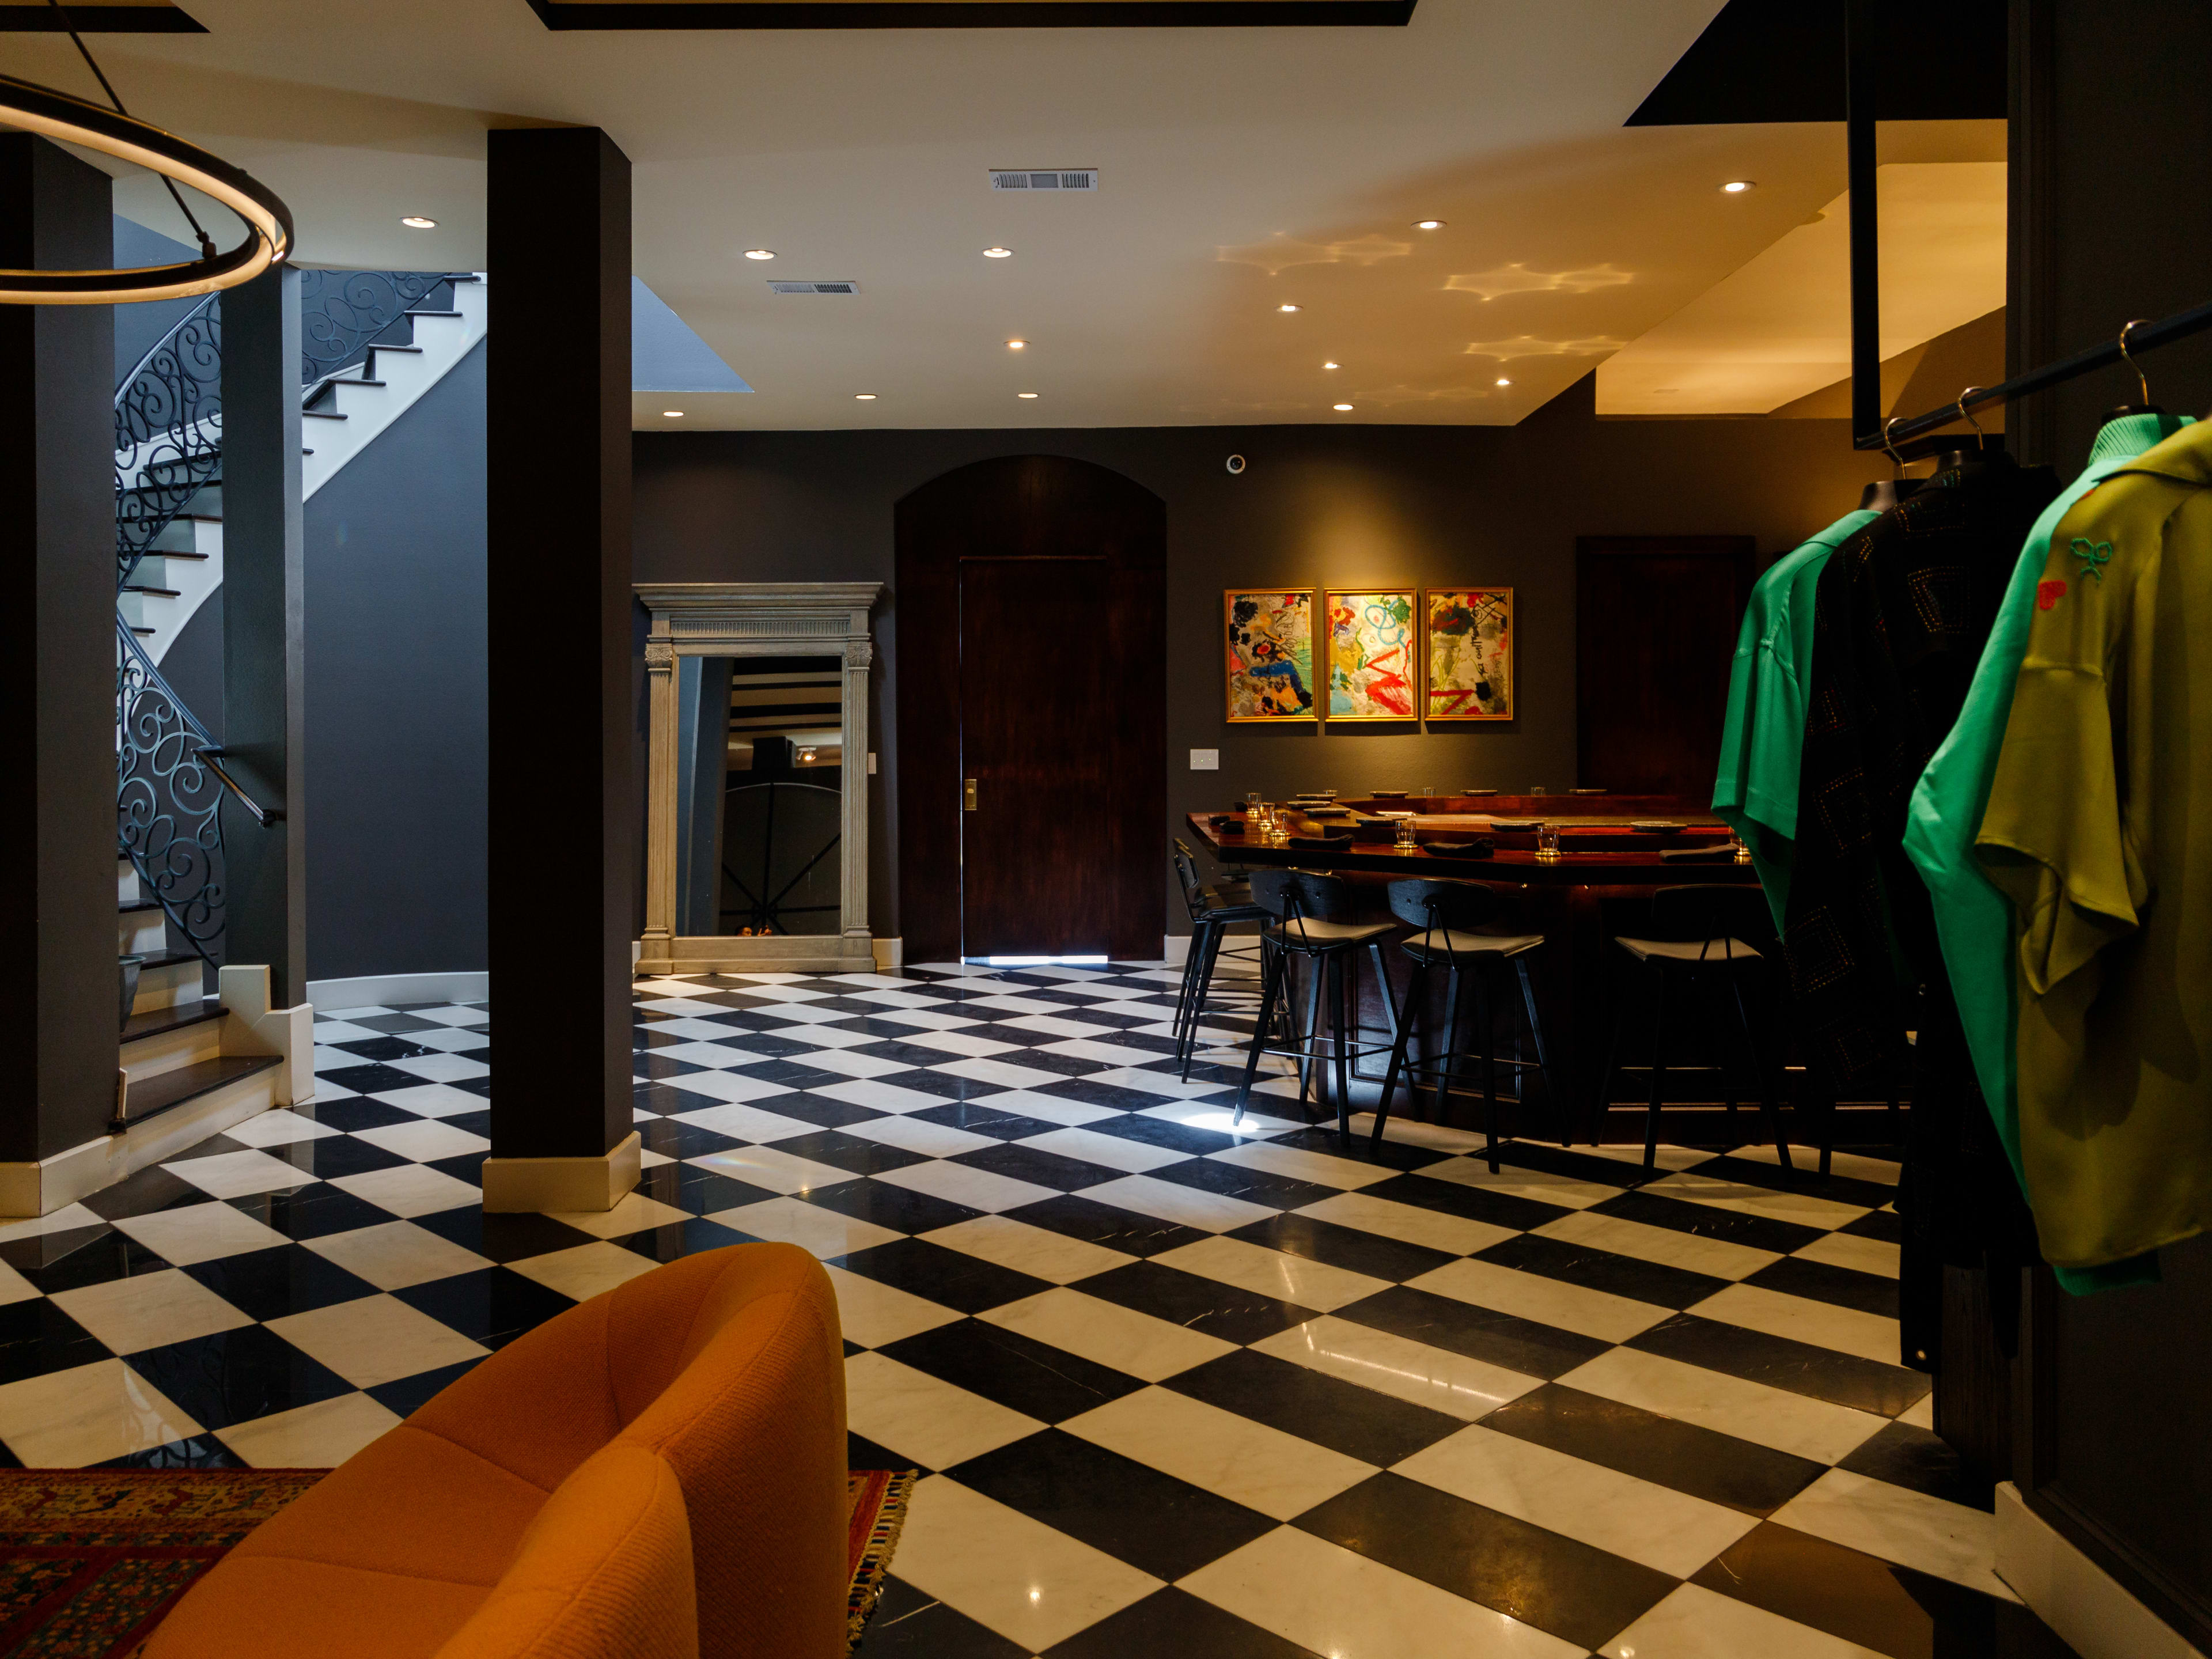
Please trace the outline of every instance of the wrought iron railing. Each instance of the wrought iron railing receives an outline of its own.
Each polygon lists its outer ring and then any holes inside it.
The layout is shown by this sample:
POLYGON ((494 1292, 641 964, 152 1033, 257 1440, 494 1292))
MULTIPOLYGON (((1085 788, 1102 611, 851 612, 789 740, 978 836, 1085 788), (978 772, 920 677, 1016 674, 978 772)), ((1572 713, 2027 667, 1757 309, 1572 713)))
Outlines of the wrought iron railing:
POLYGON ((453 274, 435 272, 307 270, 301 273, 302 319, 302 386, 312 390, 330 377, 363 361, 369 345, 399 343, 410 329, 404 316, 455 279, 453 274))
POLYGON ((210 295, 171 328, 125 379, 114 398, 118 588, 129 582, 137 565, 169 524, 219 472, 221 432, 221 295, 210 295))
POLYGON ((117 790, 119 850, 131 860, 145 896, 159 902, 175 933, 204 959, 217 962, 225 925, 223 845, 220 809, 226 782, 202 755, 215 741, 159 672, 132 633, 127 620, 118 615, 117 790))

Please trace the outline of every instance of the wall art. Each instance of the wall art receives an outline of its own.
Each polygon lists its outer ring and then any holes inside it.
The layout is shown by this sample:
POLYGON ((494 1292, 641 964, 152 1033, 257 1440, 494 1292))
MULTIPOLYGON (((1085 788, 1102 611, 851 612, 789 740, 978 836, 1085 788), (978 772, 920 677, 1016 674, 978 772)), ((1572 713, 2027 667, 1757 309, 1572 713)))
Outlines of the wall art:
POLYGON ((1231 723, 1315 720, 1316 716, 1313 640, 1313 592, 1310 590, 1229 590, 1224 592, 1226 664, 1226 718, 1231 723))
POLYGON ((1415 590, 1326 591, 1323 597, 1327 647, 1327 718, 1332 720, 1410 720, 1418 718, 1418 637, 1415 626, 1415 590))
POLYGON ((1511 720, 1516 715, 1512 588, 1424 589, 1426 717, 1432 720, 1511 720))

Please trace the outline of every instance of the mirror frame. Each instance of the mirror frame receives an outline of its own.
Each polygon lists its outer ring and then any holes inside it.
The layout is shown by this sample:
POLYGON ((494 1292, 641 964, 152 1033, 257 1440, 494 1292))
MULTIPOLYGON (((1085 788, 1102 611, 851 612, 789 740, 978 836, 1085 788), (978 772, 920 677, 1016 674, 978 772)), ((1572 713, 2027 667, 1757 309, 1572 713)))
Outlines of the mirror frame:
POLYGON ((879 583, 744 583, 636 584, 635 592, 652 617, 645 652, 649 713, 645 930, 638 943, 638 975, 727 971, 874 972, 877 967, 868 917, 869 725, 867 692, 873 649, 869 613, 884 590, 879 583), (834 934, 689 937, 676 935, 678 657, 801 656, 840 657, 842 663, 839 931, 834 934))

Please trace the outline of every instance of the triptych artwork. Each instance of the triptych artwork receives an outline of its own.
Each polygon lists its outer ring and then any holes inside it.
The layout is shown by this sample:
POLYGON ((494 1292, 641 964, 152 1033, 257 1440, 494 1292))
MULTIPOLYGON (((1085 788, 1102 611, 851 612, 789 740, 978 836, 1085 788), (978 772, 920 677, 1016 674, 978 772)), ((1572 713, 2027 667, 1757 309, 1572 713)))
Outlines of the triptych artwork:
POLYGON ((1227 718, 1232 723, 1325 719, 1332 721, 1503 720, 1515 718, 1512 588, 1322 589, 1317 618, 1313 590, 1227 590, 1224 594, 1227 718))

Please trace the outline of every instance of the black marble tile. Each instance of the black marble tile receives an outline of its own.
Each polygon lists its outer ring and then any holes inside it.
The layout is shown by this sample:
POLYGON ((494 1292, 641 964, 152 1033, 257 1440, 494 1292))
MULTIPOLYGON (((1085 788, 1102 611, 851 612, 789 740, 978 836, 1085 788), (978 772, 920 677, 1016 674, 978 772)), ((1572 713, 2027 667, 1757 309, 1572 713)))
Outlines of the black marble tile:
POLYGON ((833 1128, 823 1129, 773 1142, 775 1151, 861 1175, 877 1175, 931 1161, 926 1154, 846 1133, 833 1128))
MULTIPOLYGON (((141 1170, 81 1200, 84 1207, 109 1220, 148 1215, 167 1209, 210 1201, 208 1194, 157 1164, 141 1170)), ((208 1143, 193 1147, 195 1153, 208 1143)))
MULTIPOLYGON (((390 1035, 398 1035, 416 1031, 447 1030, 439 1021, 425 1019, 407 1012, 396 1011, 389 1013, 351 1017, 345 1023, 390 1035)), ((427 1004, 422 1006, 441 1006, 446 1005, 427 1004)))
POLYGON ((1665 1308, 1685 1309, 1728 1288, 1729 1280, 1602 1250, 1595 1246, 1524 1233, 1475 1253, 1476 1259, 1665 1308))
POLYGON ((849 1271, 941 1304, 971 1315, 1052 1289, 1051 1283, 919 1238, 911 1237, 855 1251, 842 1258, 840 1265, 849 1271))
POLYGON ((447 1115, 438 1120, 450 1127, 489 1138, 491 1131, 491 1113, 488 1109, 447 1115))
POLYGON ((1795 1393, 1893 1418, 1923 1397, 1931 1380, 1921 1372, 1686 1314, 1678 1314, 1631 1339, 1626 1346, 1795 1393))
POLYGON ((921 1468, 914 1459, 902 1456, 848 1430, 847 1437, 847 1462, 849 1470, 900 1470, 921 1468))
POLYGON ((1893 1319, 1899 1317, 1899 1282, 1887 1276, 1864 1273, 1794 1255, 1775 1261, 1748 1276, 1744 1282, 1759 1287, 1893 1319))
POLYGON ((1195 1158, 1150 1171, 1156 1179, 1287 1212, 1338 1195, 1340 1188, 1207 1158, 1195 1158))
MULTIPOLYGON (((1238 1143, 1239 1137, 1223 1132, 1145 1115, 1139 1112, 1084 1125, 1085 1128, 1170 1151, 1179 1152, 1195 1157, 1225 1150, 1238 1143)), ((1156 1099, 1146 1103, 1158 1106, 1156 1099)))
MULTIPOLYGON (((90 1466, 94 1468, 122 1469, 209 1469, 244 1468, 250 1466, 212 1435, 180 1439, 90 1466)), ((5 1467, 20 1468, 21 1464, 9 1454, 5 1467)))
POLYGON ((703 1110, 729 1103, 716 1097, 692 1091, 688 1091, 677 1085, 665 1082, 649 1082, 633 1085, 633 1103, 641 1109, 667 1117, 687 1112, 703 1110))
POLYGON ((1321 1659, 1310 1651, 1171 1585, 1156 1592, 1046 1650, 1043 1659, 1321 1659))
POLYGON ((318 1182, 287 1191, 243 1196, 226 1200, 235 1209, 297 1242, 391 1222, 393 1214, 325 1182, 318 1182))
POLYGON ((426 1080, 420 1077, 383 1064, 368 1062, 359 1065, 317 1071, 318 1081, 331 1083, 361 1094, 374 1094, 419 1086, 426 1080))
POLYGON ((404 1419, 453 1382, 475 1368, 482 1360, 472 1360, 378 1385, 363 1391, 404 1419))
POLYGON ((1376 1467, 1389 1467, 1467 1426, 1464 1419, 1364 1388, 1285 1359, 1243 1348, 1178 1374, 1161 1385, 1376 1467))
POLYGON ((416 1058, 441 1051, 400 1036, 386 1036, 378 1037, 342 1042, 330 1046, 367 1061, 384 1062, 416 1058))
MULTIPOLYGON (((1022 1063, 1068 1073, 1060 1081, 1038 1085, 1037 1092, 1086 1104, 1134 1113, 1163 1103, 1162 1096, 1145 1091, 1095 1080, 1086 1074, 1116 1068, 1093 1061, 1079 1060, 1066 1056, 1034 1053, 1022 1057, 1022 1063)), ((1132 1054, 1129 1065, 1139 1065, 1146 1056, 1132 1054)))
MULTIPOLYGON (((988 1082, 927 1068, 933 1061, 897 1061, 896 1056, 879 1052, 890 1045, 876 1044, 855 1049, 850 1052, 876 1055, 915 1068, 886 1075, 884 1080, 896 1083, 896 1086, 939 1097, 950 1102, 977 1099, 1008 1091, 1006 1084, 988 1082)), ((938 1054, 935 1060, 941 1061, 947 1057, 938 1054)), ((919 1054, 928 1051, 916 1049, 911 1052, 919 1054)))
POLYGON ((1057 1429, 1048 1429, 948 1469, 948 1477, 1145 1572, 1170 1582, 1273 1529, 1273 1519, 1057 1429))
POLYGON ((847 1074, 809 1066, 799 1060, 775 1059, 728 1068, 744 1078, 794 1091, 822 1087, 851 1080, 847 1074))
POLYGON ((1869 1238, 1892 1243, 1902 1243, 1904 1234, 1902 1218, 1893 1210, 1879 1210, 1871 1212, 1834 1231, 1847 1235, 1869 1238))
MULTIPOLYGON (((1088 1096, 1075 1091, 1068 1085, 1097 1073, 1117 1068, 1114 1064, 1053 1053, 1042 1048, 1025 1048, 988 1056, 990 1060, 1048 1074, 1030 1086, 1072 1099, 1091 1099, 1088 1096)), ((936 1060, 940 1065, 963 1058, 940 1053, 936 1060)), ((1090 1100, 1090 1103, 1113 1105, 1120 1103, 1113 1100, 1090 1100)), ((1153 1103, 1152 1097, 1146 1097, 1143 1103, 1153 1103)), ((1135 1091, 1116 1091, 1117 1094, 1132 1094, 1135 1091)), ((1066 1041, 1060 1038, 1048 1038, 1044 1041, 1066 1041)))
POLYGON ((1081 1292, 1234 1343, 1249 1343, 1317 1316, 1313 1310, 1145 1260, 1081 1280, 1081 1292))
POLYGON ((260 1324, 136 1352, 128 1357, 131 1369, 208 1430, 224 1428, 353 1392, 351 1384, 260 1324))
POLYGON ((252 1318, 264 1322, 378 1294, 378 1288, 302 1245, 289 1244, 195 1263, 182 1269, 190 1277, 252 1318))
POLYGON ((653 1177, 649 1194, 696 1215, 709 1215, 781 1195, 725 1175, 715 1170, 687 1164, 658 1167, 648 1173, 653 1177), (665 1185, 672 1170, 676 1182, 672 1192, 665 1185))
POLYGON ((1590 1207, 1587 1213, 1618 1217, 1647 1224, 1786 1255, 1823 1237, 1823 1230, 1764 1216, 1749 1215, 1647 1190, 1626 1193, 1590 1207))
POLYGON ((155 1251, 114 1229, 87 1229, 46 1236, 49 1250, 75 1237, 74 1246, 40 1262, 27 1246, 37 1241, 21 1240, 0 1248, 0 1255, 38 1290, 48 1295, 162 1271, 171 1265, 155 1251))
POLYGON ((482 1152, 474 1152, 424 1162, 422 1166, 475 1186, 481 1186, 483 1164, 488 1153, 482 1152))
POLYGON ((1538 1388, 1484 1417, 1482 1426, 1754 1516, 1765 1516, 1779 1508, 1826 1472, 1826 1465, 1554 1382, 1538 1388))
POLYGON ((666 1057, 652 1051, 653 1048, 680 1046, 696 1039, 679 1038, 670 1034, 650 1032, 644 1035, 642 1041, 647 1046, 643 1052, 634 1051, 631 1065, 633 1075, 661 1083, 696 1073, 714 1069, 694 1061, 666 1057))
POLYGON ((1824 1176, 1817 1173, 1817 1149, 1792 1148, 1793 1170, 1784 1170, 1778 1164, 1723 1155, 1696 1166, 1696 1176, 1730 1181, 1772 1190, 1801 1193, 1840 1203, 1878 1209, 1894 1201, 1898 1189, 1896 1185, 1833 1174, 1824 1176))
POLYGON ((111 1352, 52 1302, 41 1298, 0 1306, 0 1383, 12 1382, 106 1359, 111 1352))
POLYGON ((1529 1231, 1573 1212, 1568 1209, 1510 1194, 1407 1173, 1363 1188, 1363 1194, 1519 1231, 1529 1231))
POLYGON ((497 1263, 507 1263, 595 1242, 592 1236, 540 1213, 487 1213, 478 1206, 469 1205, 412 1218, 412 1224, 497 1263))
POLYGON ((1233 1230, 1231 1237, 1372 1277, 1399 1281, 1414 1278, 1458 1259, 1449 1254, 1302 1214, 1279 1214, 1233 1230))
POLYGON ((762 1242, 752 1236, 704 1218, 694 1218, 684 1222, 647 1229, 613 1240, 618 1246, 657 1262, 667 1263, 687 1255, 739 1243, 762 1242))
POLYGON ((998 1145, 955 1154, 949 1161, 1070 1194, 1120 1178, 1126 1171, 1051 1152, 1041 1147, 1003 1141, 998 1145))
POLYGON ((1612 1344, 1516 1316, 1401 1285, 1336 1310, 1336 1316, 1537 1377, 1554 1378, 1608 1350, 1612 1344))
POLYGON ((908 1234, 920 1234, 972 1218, 982 1212, 936 1196, 865 1178, 796 1194, 801 1200, 908 1234))
POLYGON ((1079 1195, 1063 1194, 1005 1212, 1010 1218, 1140 1258, 1147 1258, 1211 1237, 1204 1231, 1122 1209, 1079 1195))
POLYGON ((497 1348, 574 1304, 571 1299, 504 1266, 495 1266, 399 1289, 392 1293, 401 1301, 487 1347, 497 1348))
POLYGON ((1029 1659, 1028 1650, 910 1586, 890 1574, 859 1645, 854 1650, 854 1659, 1029 1659))
MULTIPOLYGON (((1065 1126, 994 1107, 978 1100, 964 1099, 904 1115, 917 1120, 956 1128, 1002 1140, 1015 1140, 1048 1132, 1065 1126)), ((897 1086, 924 1086, 902 1077, 897 1086)), ((1004 1093, 1003 1085, 989 1085, 989 1092, 1004 1093)))
POLYGON ((421 1121, 419 1115, 367 1097, 348 1097, 319 1100, 293 1109, 298 1115, 345 1133, 421 1121))
POLYGON ((1142 1382, 1121 1371, 981 1320, 967 1319, 890 1343, 879 1350, 894 1359, 1042 1422, 1056 1424, 1142 1388, 1142 1382))
POLYGON ((831 1129, 838 1128, 890 1115, 875 1109, 854 1103, 824 1095, 799 1091, 777 1098, 773 1108, 777 1115, 831 1129))
POLYGON ((339 1134, 266 1148, 266 1154, 323 1181, 404 1165, 412 1161, 350 1134, 339 1134))
POLYGON ((1600 1647, 1674 1589, 1677 1581, 1670 1576, 1396 1474, 1378 1474, 1297 1518, 1299 1528, 1590 1650, 1600 1647))
POLYGON ((678 1122, 670 1118, 663 1117, 635 1124, 642 1148, 678 1161, 728 1150, 744 1144, 739 1139, 696 1125, 678 1122))
POLYGON ((1929 1430, 1893 1421, 1838 1462, 1839 1468, 1989 1513, 1994 1508, 1994 1482, 1988 1475, 1977 1472, 1949 1443, 1929 1430))

